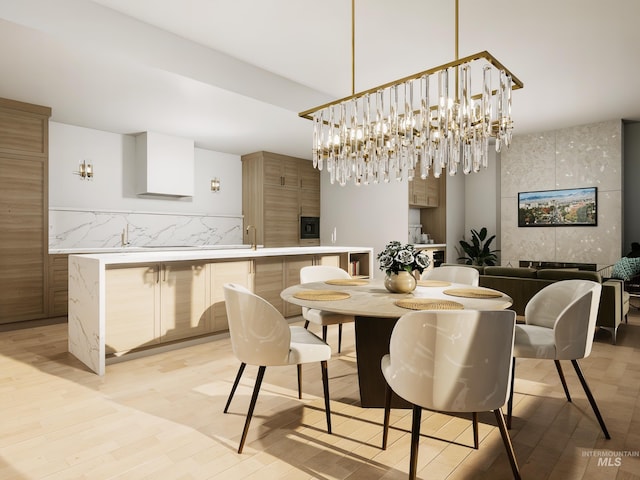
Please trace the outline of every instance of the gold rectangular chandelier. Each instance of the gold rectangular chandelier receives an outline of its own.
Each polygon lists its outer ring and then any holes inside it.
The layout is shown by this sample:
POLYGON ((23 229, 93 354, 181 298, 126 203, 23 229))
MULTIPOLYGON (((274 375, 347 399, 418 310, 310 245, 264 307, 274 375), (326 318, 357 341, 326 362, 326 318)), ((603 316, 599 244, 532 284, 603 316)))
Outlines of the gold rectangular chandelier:
MULTIPOLYGON (((349 96, 299 113, 299 116, 313 121, 313 165, 320 170, 326 167, 329 172, 331 183, 345 184, 350 181, 360 184, 387 182, 392 178, 412 180, 416 174, 424 178, 431 174, 438 178, 443 171, 455 176, 460 167, 465 174, 488 167, 489 138, 495 138, 496 152, 510 145, 512 133, 511 105, 512 91, 523 87, 523 83, 486 50, 458 60, 458 0, 455 0, 455 52, 456 60, 349 96)), ((355 41, 354 0, 352 0, 352 88, 355 83, 355 41)))

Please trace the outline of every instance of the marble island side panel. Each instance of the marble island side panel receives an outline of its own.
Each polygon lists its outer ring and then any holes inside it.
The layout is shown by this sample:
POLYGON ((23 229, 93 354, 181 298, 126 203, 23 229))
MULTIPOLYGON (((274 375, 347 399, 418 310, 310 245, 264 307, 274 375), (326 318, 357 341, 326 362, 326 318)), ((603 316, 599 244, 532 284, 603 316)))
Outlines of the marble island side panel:
POLYGON ((79 255, 69 256, 68 303, 68 351, 99 375, 105 375, 105 291, 105 275, 103 263, 99 259, 79 255))

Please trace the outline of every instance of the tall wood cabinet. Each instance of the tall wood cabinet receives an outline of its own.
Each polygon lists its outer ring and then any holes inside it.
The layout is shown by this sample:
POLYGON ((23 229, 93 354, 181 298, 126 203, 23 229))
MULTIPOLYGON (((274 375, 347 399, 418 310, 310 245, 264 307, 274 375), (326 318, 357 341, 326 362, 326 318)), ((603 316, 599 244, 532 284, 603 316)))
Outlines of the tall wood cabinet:
POLYGON ((300 241, 300 216, 320 216, 320 173, 306 160, 269 152, 258 152, 242 156, 243 209, 244 225, 243 243, 250 244, 253 240, 253 232, 247 232, 245 227, 252 225, 256 227, 256 243, 269 247, 309 245, 319 245, 319 239, 300 241))
POLYGON ((441 178, 436 178, 431 174, 425 179, 423 179, 418 176, 411 181, 408 182, 409 188, 409 206, 418 208, 429 207, 439 207, 439 194, 441 178))
POLYGON ((50 108, 0 98, 0 324, 48 317, 49 308, 48 275, 48 121, 51 114, 50 108))

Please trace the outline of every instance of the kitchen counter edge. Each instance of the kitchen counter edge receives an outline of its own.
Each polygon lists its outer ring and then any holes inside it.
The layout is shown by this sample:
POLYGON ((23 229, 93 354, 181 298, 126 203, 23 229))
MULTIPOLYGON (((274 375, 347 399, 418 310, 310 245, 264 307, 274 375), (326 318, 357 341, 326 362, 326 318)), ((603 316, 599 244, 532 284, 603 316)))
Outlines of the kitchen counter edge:
POLYGON ((372 247, 363 247, 349 246, 341 247, 331 246, 315 247, 281 247, 250 249, 242 249, 182 250, 171 250, 153 249, 153 250, 104 253, 70 254, 70 256, 76 256, 99 261, 105 265, 128 264, 154 262, 228 259, 247 258, 256 258, 274 256, 333 254, 345 253, 372 252, 372 247))

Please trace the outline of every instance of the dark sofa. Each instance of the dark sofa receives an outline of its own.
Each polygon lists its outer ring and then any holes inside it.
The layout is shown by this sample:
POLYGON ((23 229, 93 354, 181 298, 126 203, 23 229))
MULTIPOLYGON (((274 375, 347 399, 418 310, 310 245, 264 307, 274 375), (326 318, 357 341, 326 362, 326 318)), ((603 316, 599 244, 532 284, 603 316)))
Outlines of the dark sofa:
POLYGON ((584 279, 598 282, 603 286, 596 325, 610 332, 612 336, 612 344, 616 343, 617 328, 629 311, 629 295, 624 290, 624 286, 622 280, 612 279, 603 280, 599 273, 590 271, 566 269, 543 269, 537 270, 532 268, 489 266, 482 267, 470 266, 468 267, 478 269, 480 273, 480 286, 497 290, 509 295, 513 300, 512 309, 520 316, 524 315, 526 304, 538 291, 556 281, 571 279, 584 279))

